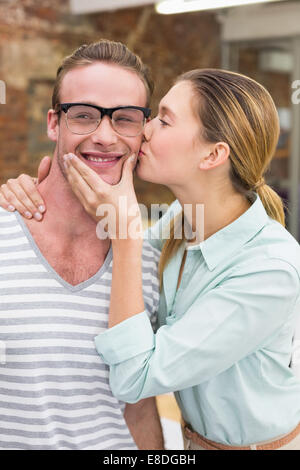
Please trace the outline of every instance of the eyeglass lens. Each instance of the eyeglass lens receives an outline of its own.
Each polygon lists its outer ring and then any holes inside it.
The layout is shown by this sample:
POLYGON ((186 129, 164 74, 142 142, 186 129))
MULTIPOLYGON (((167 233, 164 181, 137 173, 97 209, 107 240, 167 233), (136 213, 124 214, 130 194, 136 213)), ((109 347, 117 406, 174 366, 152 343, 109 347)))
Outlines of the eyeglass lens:
MULTIPOLYGON (((78 134, 87 134, 95 131, 99 125, 101 118, 101 114, 98 109, 82 105, 76 105, 68 109, 67 116, 68 127, 71 132, 78 134)), ((145 120, 142 110, 127 108, 122 109, 116 110, 112 113, 112 118, 111 120, 114 130, 121 135, 131 137, 141 134, 145 120)))

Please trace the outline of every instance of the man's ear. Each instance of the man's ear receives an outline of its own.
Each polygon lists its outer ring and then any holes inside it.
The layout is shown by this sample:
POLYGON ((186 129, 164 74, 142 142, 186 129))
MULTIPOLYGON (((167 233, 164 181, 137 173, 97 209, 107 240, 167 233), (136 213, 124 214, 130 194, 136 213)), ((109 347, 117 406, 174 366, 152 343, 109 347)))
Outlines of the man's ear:
POLYGON ((216 167, 225 163, 228 159, 230 155, 230 149, 228 144, 224 142, 219 142, 210 147, 209 152, 206 156, 202 157, 199 163, 199 168, 202 170, 208 170, 216 167))
POLYGON ((48 112, 47 117, 47 134, 50 140, 55 141, 55 143, 58 139, 59 127, 59 115, 52 109, 51 108, 48 112))

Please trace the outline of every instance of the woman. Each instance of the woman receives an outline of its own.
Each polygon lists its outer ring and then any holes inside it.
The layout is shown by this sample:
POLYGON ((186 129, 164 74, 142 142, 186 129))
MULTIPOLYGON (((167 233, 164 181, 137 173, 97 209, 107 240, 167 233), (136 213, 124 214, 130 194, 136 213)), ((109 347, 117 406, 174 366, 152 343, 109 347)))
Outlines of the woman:
MULTIPOLYGON (((120 400, 131 402, 173 390, 184 419, 185 445, 186 449, 300 449, 300 383, 290 369, 293 336, 299 310, 300 249, 298 244, 284 228, 284 212, 280 197, 265 183, 264 176, 276 147, 279 131, 278 117, 271 97, 261 85, 242 75, 220 70, 207 69, 191 71, 181 76, 160 103, 158 116, 145 126, 145 139, 137 162, 137 174, 145 180, 167 185, 178 199, 170 210, 175 215, 171 225, 170 238, 166 240, 159 238, 171 219, 168 213, 148 233, 149 241, 161 251, 160 269, 162 285, 159 316, 161 326, 154 335, 144 305, 142 291, 141 257, 142 237, 129 230, 132 219, 118 209, 119 196, 127 196, 132 204, 137 204, 131 177, 135 162, 130 159, 124 164, 122 180, 117 186, 110 186, 100 179, 73 155, 68 155, 65 160, 69 181, 74 191, 94 218, 99 203, 109 203, 114 207, 120 224, 127 224, 128 232, 126 240, 116 232, 112 238, 113 268, 109 329, 95 339, 97 350, 110 366, 110 386, 120 400), (192 242, 174 237, 180 221, 189 225, 195 235, 192 242), (196 216, 199 205, 204 209, 204 225, 199 227, 196 216), (97 203, 93 206, 86 204, 91 191, 97 203), (182 212, 187 204, 189 210, 182 212)), ((135 228, 142 223, 137 212, 135 228)))

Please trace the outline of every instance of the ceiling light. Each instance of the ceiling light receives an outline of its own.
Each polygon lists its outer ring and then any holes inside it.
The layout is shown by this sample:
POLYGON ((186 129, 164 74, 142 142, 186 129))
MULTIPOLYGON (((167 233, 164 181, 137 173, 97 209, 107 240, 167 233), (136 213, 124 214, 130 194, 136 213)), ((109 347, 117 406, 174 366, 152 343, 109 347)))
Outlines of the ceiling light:
POLYGON ((283 0, 164 0, 157 3, 156 6, 156 11, 161 14, 171 14, 188 12, 217 9, 239 6, 262 3, 266 3, 282 1, 283 0))

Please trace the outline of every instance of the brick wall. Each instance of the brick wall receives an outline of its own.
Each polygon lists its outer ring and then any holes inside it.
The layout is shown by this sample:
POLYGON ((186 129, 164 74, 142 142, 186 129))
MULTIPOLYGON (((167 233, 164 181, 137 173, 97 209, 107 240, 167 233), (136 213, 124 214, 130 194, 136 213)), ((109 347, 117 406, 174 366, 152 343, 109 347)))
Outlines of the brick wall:
MULTIPOLYGON (((53 144, 48 141, 46 134, 46 112, 50 105, 51 92, 56 70, 62 58, 82 43, 94 41, 103 37, 124 42, 137 53, 152 69, 156 84, 152 107, 155 111, 158 100, 168 90, 175 76, 186 70, 203 66, 215 67, 220 65, 219 26, 214 15, 205 13, 167 16, 156 14, 153 6, 106 13, 75 16, 69 13, 68 1, 54 0, 2 0, 0 4, 0 79, 5 81, 7 87, 6 104, 0 106, 0 183, 23 172, 35 173, 40 157, 53 151, 53 144)), ((141 201, 148 204, 152 202, 169 202, 171 198, 170 193, 162 187, 158 191, 156 186, 136 181, 141 201)))
MULTIPOLYGON (((220 67, 220 28, 214 14, 202 12, 168 16, 156 14, 153 6, 130 9, 120 11, 77 16, 70 13, 68 0, 0 0, 0 79, 6 82, 6 105, 0 103, 0 183, 23 172, 35 174, 40 159, 43 155, 52 153, 53 143, 48 140, 46 133, 46 113, 50 105, 53 83, 57 68, 64 57, 81 44, 98 40, 103 37, 124 42, 133 50, 151 67, 156 84, 152 105, 155 114, 158 101, 167 92, 175 76, 187 70, 200 67, 220 67)), ((269 90, 274 98, 277 106, 289 107, 289 78, 287 74, 267 73, 259 71, 257 61, 257 51, 253 48, 244 48, 240 56, 239 70, 262 82, 269 90)), ((140 201, 149 204, 153 202, 170 202, 173 198, 167 189, 136 180, 136 184, 140 201)), ((277 159, 273 161, 271 170, 274 182, 287 177, 288 159, 277 159)))

